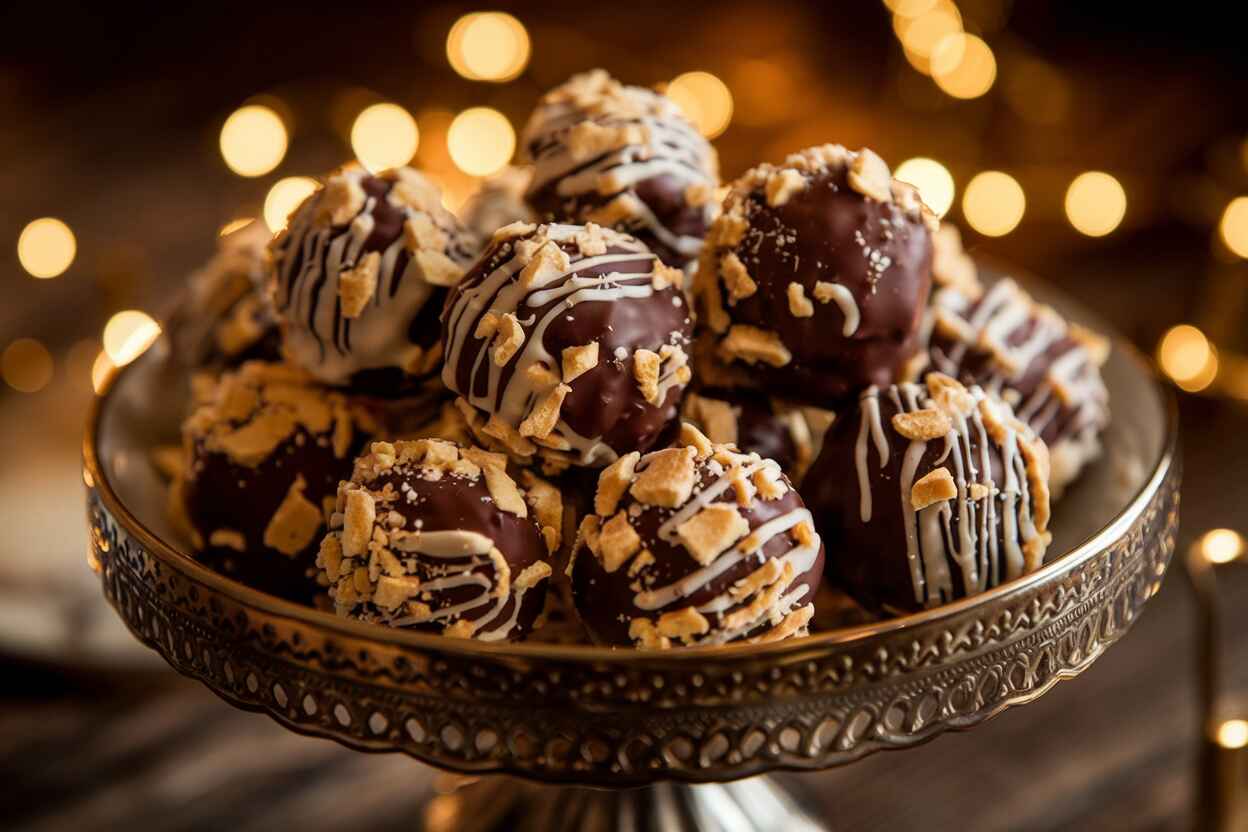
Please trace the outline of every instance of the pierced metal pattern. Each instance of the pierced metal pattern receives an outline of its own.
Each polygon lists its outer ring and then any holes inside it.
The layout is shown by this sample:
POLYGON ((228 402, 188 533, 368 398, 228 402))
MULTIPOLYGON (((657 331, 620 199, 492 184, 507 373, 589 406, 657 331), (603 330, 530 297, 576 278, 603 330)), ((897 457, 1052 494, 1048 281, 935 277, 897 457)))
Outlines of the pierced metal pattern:
POLYGON ((295 730, 372 751, 401 751, 434 765, 465 772, 503 772, 552 781, 619 786, 673 779, 691 782, 724 781, 781 768, 818 769, 847 762, 880 749, 910 746, 947 730, 971 727, 1007 707, 1035 699, 1059 680, 1075 676, 1127 630, 1158 587, 1174 548, 1178 519, 1179 464, 1176 457, 1126 531, 1108 546, 1038 580, 1024 579, 1015 591, 904 627, 878 627, 846 641, 816 636, 747 651, 615 655, 592 649, 483 650, 471 644, 390 639, 387 632, 341 625, 313 611, 287 615, 272 612, 249 590, 222 591, 197 577, 198 569, 172 549, 149 550, 111 514, 96 488, 88 494, 93 559, 98 561, 106 595, 134 633, 175 667, 238 706, 266 713, 295 730))

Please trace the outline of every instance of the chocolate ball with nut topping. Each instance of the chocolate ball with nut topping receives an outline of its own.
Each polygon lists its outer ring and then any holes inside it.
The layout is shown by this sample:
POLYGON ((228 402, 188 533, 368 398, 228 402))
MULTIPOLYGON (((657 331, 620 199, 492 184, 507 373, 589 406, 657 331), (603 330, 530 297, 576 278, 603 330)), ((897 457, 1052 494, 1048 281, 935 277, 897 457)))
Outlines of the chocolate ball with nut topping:
POLYGON ((435 631, 445 635, 486 641, 519 640, 528 635, 543 608, 552 571, 550 558, 560 545, 563 503, 557 488, 525 471, 519 484, 508 474, 506 456, 439 440, 376 442, 357 462, 351 479, 341 485, 328 533, 321 544, 317 564, 339 615, 390 626, 435 631))
POLYGON ((436 372, 440 361, 438 316, 448 288, 457 283, 478 248, 475 240, 442 205, 439 189, 417 171, 402 167, 374 175, 353 164, 332 173, 321 187, 294 211, 286 228, 271 243, 273 300, 282 328, 284 351, 288 359, 325 384, 377 395, 401 395, 436 372))
POLYGON ((712 443, 692 425, 685 424, 675 445, 643 456, 632 452, 601 472, 592 511, 581 523, 571 569, 575 607, 595 639, 606 644, 650 649, 721 644, 738 641, 772 641, 805 634, 814 612, 813 599, 822 576, 824 549, 809 512, 775 461, 712 443))
POLYGON ((454 393, 478 441, 523 463, 539 460, 551 475, 568 466, 604 467, 624 453, 649 450, 672 423, 691 373, 686 352, 692 333, 691 314, 681 288, 682 272, 664 264, 637 239, 596 225, 536 225, 519 223, 500 229, 483 255, 449 297, 444 313, 444 384, 454 393))
POLYGON ((976 387, 968 388, 941 373, 928 373, 923 384, 905 383, 885 388, 871 387, 861 395, 856 408, 838 416, 801 490, 822 533, 835 542, 828 561, 828 577, 866 607, 896 614, 929 608, 979 593, 1040 567, 1049 539, 1048 453, 1043 441, 1014 416, 1008 404, 976 387))
POLYGON ((349 397, 314 384, 306 374, 284 365, 249 363, 236 371, 224 374, 183 426, 185 464, 182 478, 174 483, 174 511, 189 529, 200 558, 219 571, 266 592, 306 603, 319 591, 314 578, 314 558, 325 527, 326 510, 333 505, 339 481, 350 476, 355 455, 379 429, 373 412, 349 397))
POLYGON ((930 291, 934 217, 922 205, 914 187, 893 180, 886 164, 869 149, 853 153, 837 145, 823 145, 790 155, 782 165, 761 164, 733 183, 722 212, 710 229, 695 281, 707 360, 722 371, 713 384, 734 383, 829 409, 870 384, 887 385, 900 378, 919 350, 919 324, 930 291))
POLYGON ((717 155, 711 145, 702 137, 673 100, 651 90, 621 84, 601 69, 576 75, 544 96, 523 132, 521 146, 534 171, 526 196, 541 219, 600 224, 633 234, 670 266, 684 268, 695 260, 716 210, 715 191, 719 184, 717 155))

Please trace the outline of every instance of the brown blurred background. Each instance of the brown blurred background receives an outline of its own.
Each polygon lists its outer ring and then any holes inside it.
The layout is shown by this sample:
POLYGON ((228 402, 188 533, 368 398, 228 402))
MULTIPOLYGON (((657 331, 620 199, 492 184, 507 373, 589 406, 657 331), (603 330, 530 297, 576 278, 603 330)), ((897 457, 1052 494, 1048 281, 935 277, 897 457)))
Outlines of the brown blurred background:
MULTIPOLYGON (((304 3, 288 7, 228 1, 154 9, 84 2, 17 3, 0 10, 0 286, 0 669, 16 681, 0 696, 0 816, 34 828, 106 828, 139 818, 155 828, 204 828, 312 817, 314 826, 350 828, 359 819, 329 812, 327 795, 368 784, 410 788, 371 819, 376 828, 406 825, 429 776, 407 760, 361 758, 330 745, 290 736, 257 717, 233 713, 197 688, 170 678, 119 629, 84 564, 78 444, 94 377, 140 353, 174 290, 211 252, 220 227, 257 215, 277 225, 314 176, 356 155, 373 168, 412 160, 442 183, 449 207, 458 208, 484 177, 506 164, 535 97, 574 72, 601 65, 631 84, 665 84, 719 148, 725 180, 755 163, 822 141, 872 147, 962 229, 971 248, 1038 273, 1076 295, 1159 362, 1181 393, 1187 460, 1183 546, 1210 528, 1242 529, 1247 438, 1248 338, 1248 65, 1236 5, 1050 0, 866 0, 832 3, 507 3, 486 7, 446 4, 304 3)), ((1192 611, 1182 581, 1173 579, 1135 633, 1080 680, 973 733, 807 780, 852 828, 1184 828, 1195 798, 1191 774, 1196 720, 1189 674, 1192 611)), ((1242 539, 1224 532, 1220 545, 1242 546, 1242 539)))

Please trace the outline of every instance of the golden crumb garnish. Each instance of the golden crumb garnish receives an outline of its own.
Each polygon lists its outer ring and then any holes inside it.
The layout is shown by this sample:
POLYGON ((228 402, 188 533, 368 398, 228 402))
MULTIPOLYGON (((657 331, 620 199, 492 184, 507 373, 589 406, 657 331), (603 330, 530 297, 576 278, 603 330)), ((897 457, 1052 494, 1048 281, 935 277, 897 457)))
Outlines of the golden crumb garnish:
POLYGON ((891 421, 895 430, 904 437, 916 441, 926 441, 945 437, 952 429, 952 424, 945 412, 936 408, 926 408, 915 411, 896 413, 891 421))
POLYGON ((793 281, 787 286, 787 295, 790 313, 795 317, 812 317, 814 313, 814 305, 805 293, 805 287, 800 283, 793 281))
POLYGON ((688 447, 665 449, 648 454, 641 459, 645 467, 636 477, 630 489, 632 496, 644 504, 670 508, 680 507, 688 500, 696 480, 696 473, 694 459, 695 449, 688 447))
POLYGON ((604 570, 610 573, 615 571, 641 549, 641 540, 631 525, 626 512, 620 511, 601 526, 598 541, 599 553, 604 570))
POLYGON ((726 503, 712 503, 678 526, 675 533, 693 559, 705 566, 749 532, 749 524, 734 505, 726 503))
POLYGON ((919 511, 933 504, 953 499, 957 496, 957 487, 949 470, 945 467, 939 467, 928 473, 913 484, 910 497, 911 505, 915 511, 919 511))
POLYGON ((608 516, 614 513, 622 496, 632 481, 636 466, 641 453, 634 451, 619 458, 604 469, 599 476, 593 512, 601 516, 608 516))
POLYGON ((784 344, 778 333, 751 325, 733 324, 719 346, 720 356, 728 360, 741 360, 748 364, 754 364, 761 362, 774 367, 784 367, 792 361, 792 354, 784 344))

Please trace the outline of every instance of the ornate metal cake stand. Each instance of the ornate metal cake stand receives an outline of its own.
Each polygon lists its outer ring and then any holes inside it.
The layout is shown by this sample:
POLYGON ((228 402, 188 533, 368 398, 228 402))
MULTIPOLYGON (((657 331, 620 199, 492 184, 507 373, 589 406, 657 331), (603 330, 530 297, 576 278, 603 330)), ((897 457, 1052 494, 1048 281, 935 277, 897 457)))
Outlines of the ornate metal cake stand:
MULTIPOLYGON (((979 596, 928 612, 767 645, 693 648, 661 653, 536 644, 494 646, 356 623, 273 598, 220 576, 192 560, 166 522, 164 488, 148 460, 151 448, 176 436, 181 387, 158 348, 116 374, 94 409, 84 448, 92 563, 101 575, 105 594, 137 638, 233 705, 267 714, 294 731, 329 738, 363 751, 403 753, 476 782, 433 801, 424 828, 573 829, 820 829, 823 824, 764 775, 775 770, 811 771, 847 763, 876 751, 911 747, 950 730, 965 730, 1012 706, 1028 703, 1086 668, 1130 627, 1161 582, 1175 545, 1180 469, 1174 404, 1133 351, 1119 341, 1105 369, 1116 418, 1105 439, 1107 454, 1056 506, 1051 560, 1040 571, 979 596)), ((1088 319, 1066 300, 1049 298, 1070 315, 1088 319)))

